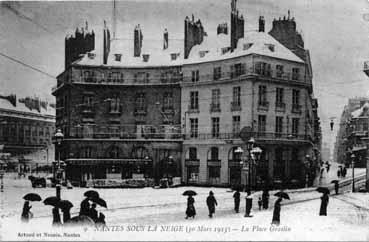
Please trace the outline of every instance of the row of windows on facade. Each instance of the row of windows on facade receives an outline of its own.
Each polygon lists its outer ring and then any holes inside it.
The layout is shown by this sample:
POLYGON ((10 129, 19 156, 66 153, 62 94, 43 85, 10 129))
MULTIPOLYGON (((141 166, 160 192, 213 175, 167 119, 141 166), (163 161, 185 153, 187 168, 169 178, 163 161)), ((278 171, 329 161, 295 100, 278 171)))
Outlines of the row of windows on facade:
MULTIPOLYGON (((81 78, 86 82, 95 82, 98 80, 97 79, 102 82, 115 83, 124 83, 125 79, 124 73, 118 72, 109 72, 106 76, 104 72, 99 72, 84 70, 86 71, 81 72, 81 78)), ((181 75, 180 72, 172 71, 165 71, 167 72, 162 72, 158 78, 156 77, 150 77, 150 73, 146 72, 138 72, 133 74, 133 82, 138 83, 149 83, 151 78, 152 79, 159 79, 163 83, 176 82, 181 79, 181 75)))
MULTIPOLYGON (((123 150, 117 146, 113 145, 113 146, 109 147, 105 153, 105 157, 111 158, 114 159, 120 158, 124 156, 131 158, 137 159, 150 160, 150 152, 144 147, 138 146, 140 147, 134 147, 130 153, 131 154, 123 154, 123 150)), ((87 146, 80 148, 79 155, 82 158, 91 158, 95 157, 97 152, 96 148, 94 148, 90 146, 87 146)), ((168 149, 160 149, 159 159, 164 159, 170 157, 172 153, 172 151, 168 149)))
MULTIPOLYGON (((109 98, 105 99, 105 101, 109 101, 109 112, 114 113, 120 113, 122 110, 122 104, 120 98, 118 94, 114 94, 109 98)), ((135 110, 140 110, 145 111, 148 103, 148 99, 145 92, 140 92, 135 94, 134 106, 135 110)), ((173 94, 174 93, 170 92, 163 93, 162 101, 161 105, 164 110, 169 110, 173 109, 173 94)), ((92 108, 96 104, 102 104, 104 101, 97 102, 99 101, 94 101, 94 95, 83 95, 82 105, 78 105, 87 108, 92 108)), ((61 103, 63 108, 64 114, 68 113, 68 95, 61 99, 60 103, 61 103)))
MULTIPOLYGON (((284 127, 284 117, 280 116, 275 116, 275 128, 274 132, 277 136, 281 135, 287 131, 289 123, 289 119, 284 127)), ((220 138, 220 117, 211 117, 211 138, 220 138)), ((198 118, 190 118, 190 138, 199 138, 199 132, 198 118)), ((266 115, 258 115, 258 124, 257 128, 258 133, 266 133, 267 121, 266 123, 267 117, 266 115)), ((232 132, 236 137, 240 131, 240 126, 241 120, 240 116, 232 116, 232 132)), ((299 128, 300 118, 292 118, 291 132, 293 136, 299 134, 299 128)))
MULTIPOLYGON (((220 89, 212 89, 211 92, 212 93, 211 100, 211 109, 214 111, 220 111, 220 104, 221 94, 220 89)), ((259 99, 258 104, 261 106, 268 106, 267 91, 267 86, 261 85, 259 86, 258 99, 259 99)), ((232 103, 231 102, 232 107, 241 107, 241 88, 242 87, 238 86, 233 88, 232 103)), ((199 110, 199 91, 190 91, 190 110, 199 110)), ((285 107, 284 98, 284 88, 277 87, 276 90, 276 100, 275 98, 276 107, 285 107)), ((292 91, 292 105, 293 109, 300 109, 300 90, 294 89, 292 91)))
MULTIPOLYGON (((228 77, 232 78, 247 74, 247 69, 245 63, 237 63, 230 66, 230 75, 222 71, 222 67, 218 66, 213 68, 213 79, 218 80, 224 77, 228 77)), ((263 62, 256 62, 250 72, 260 75, 266 76, 268 77, 272 77, 272 69, 270 64, 263 62)), ((283 65, 277 64, 275 67, 275 78, 284 78, 286 77, 283 65)), ((191 81, 196 82, 200 81, 200 75, 199 70, 191 70, 191 81)), ((292 68, 291 79, 294 80, 299 80, 300 74, 300 68, 292 68)), ((208 79, 207 75, 201 75, 207 78, 208 79)))
POLYGON ((16 136, 18 131, 18 136, 33 137, 51 137, 51 136, 53 132, 53 128, 47 127, 49 126, 44 127, 40 126, 36 127, 23 126, 19 126, 17 130, 15 123, 14 125, 7 125, 0 127, 0 136, 16 136))

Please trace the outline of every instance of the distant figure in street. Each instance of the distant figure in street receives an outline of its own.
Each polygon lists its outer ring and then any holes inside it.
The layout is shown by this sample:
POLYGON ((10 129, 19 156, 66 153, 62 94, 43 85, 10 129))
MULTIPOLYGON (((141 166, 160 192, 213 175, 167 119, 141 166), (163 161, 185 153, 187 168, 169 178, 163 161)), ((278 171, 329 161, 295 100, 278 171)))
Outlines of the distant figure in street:
POLYGON ((252 198, 250 190, 247 190, 247 196, 245 197, 246 203, 246 209, 244 217, 252 217, 252 215, 250 215, 252 206, 252 198))
POLYGON ((339 186, 338 182, 335 182, 334 184, 335 194, 338 195, 339 187, 339 186))
POLYGON ((96 205, 94 202, 89 210, 88 216, 95 222, 97 221, 98 217, 98 213, 96 209, 96 205))
POLYGON ((71 216, 70 213, 70 209, 72 208, 64 208, 63 210, 62 208, 63 218, 63 222, 64 224, 70 220, 71 216))
POLYGON ((329 172, 330 168, 331 165, 330 165, 328 161, 326 163, 326 168, 327 174, 329 172))
POLYGON ((52 224, 53 226, 57 226, 61 225, 61 220, 59 212, 59 208, 55 207, 52 209, 53 219, 52 224))
POLYGON ((262 208, 262 199, 263 198, 259 197, 258 202, 258 207, 260 211, 262 208))
POLYGON ((326 193, 325 192, 321 198, 321 203, 319 215, 322 216, 327 216, 327 208, 329 200, 328 194, 326 193))
POLYGON ((342 171, 342 175, 344 179, 347 173, 347 169, 346 166, 345 166, 342 171))
POLYGON ((21 217, 22 222, 29 222, 30 216, 30 210, 32 206, 29 205, 29 201, 25 201, 22 212, 21 217))
POLYGON ((269 191, 266 189, 264 189, 262 195, 262 201, 263 209, 268 209, 269 199, 269 191))
POLYGON ((234 194, 233 196, 234 198, 234 209, 236 213, 239 213, 240 199, 240 193, 238 189, 234 194))
POLYGON ((338 169, 337 172, 337 177, 340 178, 341 176, 341 169, 338 169))
POLYGON ((96 222, 96 225, 104 226, 106 224, 105 220, 105 216, 104 214, 100 212, 99 215, 99 216, 96 222))
POLYGON ((210 190, 209 195, 206 200, 207 206, 208 206, 209 214, 208 216, 211 218, 212 218, 214 213, 215 213, 215 206, 217 206, 217 202, 214 196, 214 193, 211 191, 210 190))
POLYGON ((83 215, 89 216, 89 212, 90 208, 89 198, 85 198, 81 203, 80 206, 80 210, 79 214, 80 216, 83 215))
POLYGON ((272 220, 272 224, 279 225, 280 223, 280 217, 281 203, 282 199, 280 196, 276 201, 274 205, 273 216, 272 220))
POLYGON ((195 218, 196 212, 194 205, 195 200, 194 199, 191 195, 189 195, 187 201, 186 218, 187 219, 193 217, 191 218, 195 218))

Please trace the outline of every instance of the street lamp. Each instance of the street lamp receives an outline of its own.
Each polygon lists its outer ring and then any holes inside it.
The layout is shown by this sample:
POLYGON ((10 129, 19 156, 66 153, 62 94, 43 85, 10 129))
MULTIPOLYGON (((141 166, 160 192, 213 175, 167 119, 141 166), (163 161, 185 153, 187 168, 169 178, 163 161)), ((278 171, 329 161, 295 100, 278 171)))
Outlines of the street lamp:
POLYGON ((237 154, 237 158, 239 159, 240 171, 240 185, 241 183, 242 169, 244 165, 244 163, 242 159, 242 155, 244 151, 241 147, 237 147, 234 151, 234 154, 237 154))
POLYGON ((255 167, 256 165, 260 160, 262 152, 262 149, 258 147, 256 147, 252 149, 251 152, 255 159, 254 162, 255 160, 254 165, 253 163, 255 170, 254 168, 255 174, 254 173, 255 180, 254 180, 255 182, 255 191, 257 186, 256 173, 256 169, 255 167))
POLYGON ((353 154, 351 155, 352 169, 352 192, 355 192, 355 186, 354 179, 354 175, 355 159, 356 158, 355 154, 353 154))
MULTIPOLYGON (((61 131, 61 129, 57 129, 57 131, 54 136, 55 144, 58 148, 58 167, 57 174, 59 174, 60 170, 60 148, 61 142, 62 142, 64 138, 64 134, 61 131)), ((56 195, 60 200, 60 189, 61 191, 60 181, 58 177, 59 176, 55 176, 55 169, 54 171, 54 176, 56 179, 56 195)))

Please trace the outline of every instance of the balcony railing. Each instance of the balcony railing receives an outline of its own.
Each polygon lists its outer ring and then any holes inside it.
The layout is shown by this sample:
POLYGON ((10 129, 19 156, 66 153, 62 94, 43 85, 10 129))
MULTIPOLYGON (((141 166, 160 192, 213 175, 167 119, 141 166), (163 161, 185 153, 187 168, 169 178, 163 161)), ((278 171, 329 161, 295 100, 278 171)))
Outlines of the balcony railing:
POLYGON ((199 113, 200 111, 199 110, 199 106, 197 105, 198 106, 193 105, 189 104, 191 105, 188 105, 188 112, 191 113, 199 113))
POLYGON ((259 101, 258 104, 258 110, 261 110, 268 111, 269 107, 269 102, 265 101, 259 101))
POLYGON ((73 138, 104 139, 182 139, 181 125, 162 125, 158 126, 150 125, 123 126, 117 125, 103 126, 91 125, 81 125, 83 126, 72 127, 70 133, 69 138, 73 138))
MULTIPOLYGON (((311 77, 299 74, 294 74, 291 72, 282 72, 274 70, 257 70, 252 67, 251 67, 237 71, 227 72, 221 72, 221 73, 217 75, 217 78, 218 79, 214 80, 214 74, 210 73, 206 75, 201 75, 200 77, 200 81, 220 81, 225 79, 229 79, 242 77, 250 75, 264 77, 268 78, 272 78, 290 81, 307 82, 310 78, 311 77)), ((186 83, 193 83, 192 81, 192 77, 190 76, 184 76, 183 78, 183 82, 186 83)))
MULTIPOLYGON (((309 135, 301 134, 289 134, 285 133, 267 132, 252 132, 251 136, 255 138, 262 139, 286 140, 300 140, 309 141, 309 135)), ((221 133, 216 137, 214 137, 212 133, 198 133, 197 137, 193 137, 189 134, 185 134, 184 137, 187 140, 196 139, 200 140, 215 139, 227 140, 228 139, 238 139, 240 138, 238 133, 221 133)))
POLYGON ((214 104, 216 103, 211 103, 210 106, 210 112, 221 112, 220 103, 214 104))
POLYGON ((301 114, 302 112, 302 106, 298 104, 293 104, 292 107, 292 112, 295 113, 301 114))
POLYGON ((241 105, 241 103, 239 102, 233 102, 232 100, 231 105, 231 111, 241 111, 242 110, 241 105))
POLYGON ((276 103, 275 110, 281 112, 285 112, 286 106, 286 104, 284 103, 276 103))

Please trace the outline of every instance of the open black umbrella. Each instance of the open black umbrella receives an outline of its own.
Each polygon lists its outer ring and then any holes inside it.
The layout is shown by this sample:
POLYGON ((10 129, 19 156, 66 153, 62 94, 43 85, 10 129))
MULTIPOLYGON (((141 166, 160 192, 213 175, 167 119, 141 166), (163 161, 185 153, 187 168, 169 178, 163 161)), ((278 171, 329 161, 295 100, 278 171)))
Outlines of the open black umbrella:
POLYGON ((330 192, 328 188, 326 187, 319 187, 315 190, 321 193, 324 193, 329 194, 330 192))
POLYGON ((60 200, 60 199, 55 196, 51 196, 51 197, 46 198, 43 203, 46 205, 50 205, 56 207, 57 207, 60 200))
POLYGON ((99 194, 98 192, 93 190, 88 190, 90 191, 86 191, 84 194, 84 196, 92 199, 95 198, 99 198, 99 194))
POLYGON ((103 207, 107 208, 107 204, 106 201, 101 198, 93 198, 91 201, 103 207))
POLYGON ((22 198, 29 201, 40 201, 42 200, 40 196, 41 195, 39 195, 35 193, 29 193, 27 194, 22 198))
POLYGON ((285 192, 280 191, 280 192, 275 193, 274 196, 281 197, 281 198, 290 200, 290 199, 289 195, 285 192))
POLYGON ((194 196, 198 194, 194 191, 192 190, 187 190, 181 195, 188 196, 194 196))
POLYGON ((332 180, 331 183, 335 183, 335 184, 340 182, 337 180, 332 180))
POLYGON ((69 208, 73 207, 73 205, 70 201, 66 200, 60 200, 57 205, 60 209, 64 210, 67 209, 71 209, 69 208))

